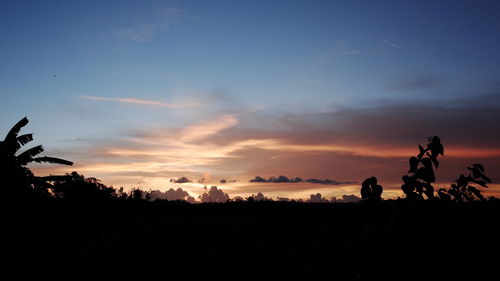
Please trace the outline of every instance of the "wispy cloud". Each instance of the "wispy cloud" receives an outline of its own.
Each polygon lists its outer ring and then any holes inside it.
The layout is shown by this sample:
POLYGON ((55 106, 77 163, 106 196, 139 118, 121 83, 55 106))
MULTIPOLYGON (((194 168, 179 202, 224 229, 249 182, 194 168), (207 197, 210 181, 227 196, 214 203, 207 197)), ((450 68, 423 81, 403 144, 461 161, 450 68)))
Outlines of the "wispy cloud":
POLYGON ((190 142, 198 140, 202 140, 208 137, 218 133, 223 130, 234 126, 238 124, 239 120, 233 116, 228 114, 229 115, 225 115, 218 117, 215 121, 206 122, 206 121, 199 124, 190 125, 181 132, 182 136, 181 140, 185 142, 190 142))
POLYGON ((393 42, 385 39, 384 38, 383 42, 394 48, 400 48, 400 46, 393 42))
POLYGON ((176 8, 170 7, 166 7, 153 12, 150 16, 150 20, 145 22, 139 23, 134 26, 132 26, 125 28, 119 32, 123 37, 129 39, 133 41, 142 42, 147 42, 152 40, 159 34, 166 31, 174 24, 179 22, 181 17, 180 10, 176 8))
POLYGON ((201 104, 194 102, 179 104, 168 103, 157 101, 132 98, 112 98, 93 96, 80 96, 81 100, 82 99, 97 101, 105 101, 121 103, 133 104, 147 106, 163 107, 175 109, 179 109, 193 107, 198 106, 201 104))

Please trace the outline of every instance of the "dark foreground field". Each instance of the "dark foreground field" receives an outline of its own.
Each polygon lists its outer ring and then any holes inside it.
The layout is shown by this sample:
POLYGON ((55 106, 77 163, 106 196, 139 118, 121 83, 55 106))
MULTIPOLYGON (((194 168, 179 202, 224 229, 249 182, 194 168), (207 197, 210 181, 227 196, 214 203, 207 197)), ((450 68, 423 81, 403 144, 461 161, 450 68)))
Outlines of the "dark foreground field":
POLYGON ((133 277, 145 280, 179 280, 197 276, 229 279, 280 277, 277 279, 366 280, 376 277, 408 279, 464 277, 483 278, 491 274, 497 274, 500 257, 500 232, 499 227, 500 203, 496 201, 459 204, 439 201, 411 202, 402 200, 388 201, 371 204, 312 204, 269 202, 251 202, 192 205, 174 202, 114 201, 97 204, 72 203, 60 200, 10 202, 3 205, 2 218, 2 254, 4 258, 2 275, 14 273, 14 280, 32 276, 39 278, 46 276, 69 279, 86 278, 111 280, 133 277))

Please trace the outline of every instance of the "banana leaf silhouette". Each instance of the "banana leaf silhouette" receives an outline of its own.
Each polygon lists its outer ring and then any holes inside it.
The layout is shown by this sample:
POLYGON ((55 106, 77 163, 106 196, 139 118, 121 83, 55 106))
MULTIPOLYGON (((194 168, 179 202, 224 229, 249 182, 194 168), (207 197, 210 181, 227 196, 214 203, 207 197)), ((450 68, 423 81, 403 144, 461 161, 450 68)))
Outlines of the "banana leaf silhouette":
POLYGON ((25 134, 18 137, 17 138, 17 144, 16 149, 18 150, 24 145, 32 141, 33 141, 33 134, 25 134))
POLYGON ((34 156, 35 156, 43 152, 44 150, 42 146, 43 145, 39 145, 29 149, 17 156, 17 160, 20 165, 24 166, 33 161, 34 156))
POLYGON ((41 163, 44 162, 53 164, 68 165, 72 165, 73 163, 73 162, 66 160, 58 158, 52 157, 45 156, 41 157, 37 157, 32 159, 33 162, 41 163))
POLYGON ((30 169, 25 166, 33 162, 42 163, 46 163, 66 165, 72 165, 73 162, 66 160, 48 156, 36 157, 45 150, 41 144, 28 149, 18 155, 18 151, 25 145, 33 141, 33 134, 25 134, 18 136, 21 129, 29 123, 28 117, 24 117, 11 128, 5 137, 4 141, 0 141, 0 180, 3 186, 10 190, 16 186, 22 186, 22 190, 26 191, 35 188, 44 188, 48 186, 43 177, 38 177, 34 176, 30 169))
MULTIPOLYGON (((27 117, 25 117, 22 119, 12 127, 6 136, 4 140, 4 144, 8 149, 17 151, 19 149, 18 144, 18 139, 17 141, 18 134, 23 127, 27 125, 29 121, 28 121, 27 117)), ((27 137, 23 137, 22 141, 23 140, 25 141, 27 137)))

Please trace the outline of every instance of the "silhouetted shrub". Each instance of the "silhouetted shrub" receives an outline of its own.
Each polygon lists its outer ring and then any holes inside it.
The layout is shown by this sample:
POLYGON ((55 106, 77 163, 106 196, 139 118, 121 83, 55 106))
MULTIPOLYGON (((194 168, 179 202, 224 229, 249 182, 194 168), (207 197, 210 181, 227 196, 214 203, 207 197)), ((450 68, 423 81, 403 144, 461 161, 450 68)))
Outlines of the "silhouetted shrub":
POLYGON ((409 166, 408 175, 404 175, 402 179, 404 183, 401 187, 406 196, 407 199, 423 199, 423 194, 425 194, 428 199, 434 198, 434 188, 432 184, 435 180, 434 167, 437 169, 439 166, 439 162, 436 158, 440 155, 444 155, 444 148, 438 136, 428 138, 429 142, 425 149, 419 144, 419 154, 415 157, 409 157, 409 166))
POLYGON ((73 172, 65 177, 58 181, 54 181, 51 187, 54 196, 68 200, 93 202, 97 200, 106 200, 115 198, 119 198, 117 191, 113 188, 107 186, 97 179, 92 177, 86 178, 76 172, 73 172))
POLYGON ((366 179, 362 182, 361 193, 361 195, 362 199, 366 200, 375 201, 379 201, 381 200, 381 196, 383 192, 383 187, 377 183, 377 178, 375 177, 371 177, 366 179))
POLYGON ((458 202, 469 201, 475 201, 479 200, 484 201, 485 199, 481 192, 481 188, 488 188, 487 184, 491 183, 491 179, 485 175, 485 170, 483 164, 476 163, 471 166, 466 168, 470 171, 468 176, 461 174, 454 184, 447 190, 443 188, 438 191, 439 197, 444 200, 452 200, 458 202), (474 186, 470 184, 473 183, 479 185, 480 187, 474 186))

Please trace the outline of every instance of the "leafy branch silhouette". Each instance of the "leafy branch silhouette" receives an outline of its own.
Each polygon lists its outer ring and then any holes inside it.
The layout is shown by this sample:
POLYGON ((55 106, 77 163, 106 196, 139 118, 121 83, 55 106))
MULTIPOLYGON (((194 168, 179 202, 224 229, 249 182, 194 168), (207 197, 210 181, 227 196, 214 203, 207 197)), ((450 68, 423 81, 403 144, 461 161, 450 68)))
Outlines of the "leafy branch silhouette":
POLYGON ((403 183, 401 187, 407 198, 412 200, 419 199, 424 199, 423 194, 429 199, 434 199, 434 187, 431 183, 435 183, 435 179, 434 166, 437 170, 439 166, 438 155, 444 155, 444 146, 442 145, 439 136, 428 137, 429 142, 425 148, 419 145, 419 153, 416 157, 414 156, 409 158, 409 167, 408 174, 402 177, 403 183))
POLYGON ((459 178, 451 186, 448 190, 442 188, 438 190, 438 195, 441 199, 448 200, 452 200, 458 202, 469 201, 469 202, 478 200, 483 201, 485 200, 484 196, 481 193, 481 188, 488 188, 487 184, 492 182, 490 178, 485 174, 485 169, 483 165, 478 163, 476 163, 471 166, 466 168, 470 171, 468 176, 461 174, 459 178), (471 183, 481 186, 477 187, 471 184, 471 183))

